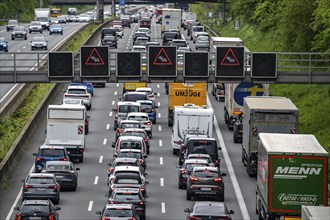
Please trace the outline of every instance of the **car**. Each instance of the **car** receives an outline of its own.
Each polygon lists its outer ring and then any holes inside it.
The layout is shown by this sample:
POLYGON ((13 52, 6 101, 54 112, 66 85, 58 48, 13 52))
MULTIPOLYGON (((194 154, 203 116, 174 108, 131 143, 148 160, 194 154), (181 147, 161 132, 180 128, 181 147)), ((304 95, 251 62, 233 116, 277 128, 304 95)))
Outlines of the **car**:
POLYGON ((146 43, 146 48, 148 51, 149 46, 158 46, 161 44, 158 42, 153 41, 153 42, 150 41, 146 43))
POLYGON ((57 33, 63 35, 63 27, 61 25, 57 24, 52 24, 49 28, 49 35, 51 35, 57 33))
POLYGON ((6 26, 7 32, 13 30, 14 27, 18 26, 18 21, 16 20, 9 20, 6 26))
POLYGON ((170 42, 170 46, 176 46, 177 48, 182 47, 188 47, 189 49, 189 44, 187 44, 186 40, 182 39, 173 39, 171 43, 170 42))
POLYGON ((90 16, 86 14, 80 14, 78 17, 78 22, 82 23, 83 22, 87 22, 87 23, 91 21, 92 20, 90 16))
POLYGON ((120 25, 113 25, 112 28, 114 28, 116 31, 117 38, 118 37, 122 38, 124 35, 124 31, 122 26, 120 25))
POLYGON ((84 105, 83 100, 79 99, 75 99, 65 98, 64 100, 63 98, 62 104, 73 105, 84 105))
MULTIPOLYGON (((115 166, 113 171, 112 172, 109 177, 109 183, 112 184, 116 177, 116 176, 121 174, 126 175, 138 175, 141 179, 143 184, 146 182, 145 177, 147 174, 145 173, 145 169, 141 166, 135 166, 125 165, 123 166, 115 166)), ((128 158, 131 159, 133 158, 128 158)))
POLYGON ((142 45, 134 45, 131 51, 136 52, 146 52, 146 46, 142 45))
POLYGON ((217 167, 194 167, 187 181, 186 199, 191 201, 192 197, 195 197, 199 196, 208 198, 213 197, 220 201, 224 201, 225 190, 225 186, 223 181, 222 180, 222 175, 217 167))
POLYGON ((117 152, 117 155, 119 151, 123 149, 134 149, 141 150, 144 155, 147 155, 147 147, 145 142, 143 138, 142 137, 134 136, 120 136, 117 140, 117 141, 112 143, 112 147, 115 148, 115 155, 117 152))
MULTIPOLYGON (((147 37, 147 33, 145 32, 135 32, 133 36, 133 45, 135 45, 135 42, 138 37, 147 37)), ((150 41, 150 38, 149 39, 150 41)))
POLYGON ((187 147, 187 143, 190 138, 197 137, 195 138, 201 137, 206 138, 209 136, 205 135, 200 135, 190 134, 186 134, 184 138, 183 143, 180 148, 179 153, 179 165, 182 165, 185 159, 189 157, 186 155, 185 155, 187 147))
POLYGON ((224 202, 206 201, 196 201, 191 208, 188 208, 184 209, 184 212, 188 213, 186 219, 223 219, 230 220, 232 219, 230 215, 235 213, 234 212, 233 210, 228 210, 224 202))
POLYGON ((20 26, 16 26, 14 27, 13 28, 11 34, 11 40, 13 40, 17 38, 24 38, 24 40, 27 40, 27 32, 25 28, 26 27, 20 26))
POLYGON ((66 24, 67 21, 67 17, 63 16, 58 16, 57 19, 58 19, 58 23, 61 23, 66 24))
POLYGON ((136 102, 138 100, 148 100, 148 96, 147 93, 143 92, 128 91, 126 92, 125 93, 121 99, 121 101, 129 101, 136 102))
POLYGON ((81 169, 79 168, 75 168, 74 164, 70 161, 47 161, 42 171, 42 173, 50 173, 55 175, 57 181, 62 189, 72 189, 70 190, 76 191, 76 190, 78 183, 78 173, 77 171, 81 169))
POLYGON ((83 85, 81 86, 85 86, 87 87, 87 91, 93 96, 94 96, 94 88, 93 83, 85 82, 74 82, 69 85, 75 86, 74 85, 80 86, 83 85))
POLYGON ((113 22, 112 20, 112 25, 119 25, 123 26, 123 21, 121 20, 114 20, 113 22))
POLYGON ((41 36, 36 36, 38 37, 33 37, 33 38, 30 42, 31 46, 31 50, 41 49, 48 50, 48 42, 45 37, 41 36))
POLYGON ((33 156, 35 156, 35 167, 34 172, 39 173, 42 171, 47 161, 69 161, 69 155, 66 149, 62 146, 57 146, 44 145, 40 146, 37 153, 33 153, 33 156))
POLYGON ((121 136, 135 136, 142 137, 144 140, 146 144, 147 149, 147 153, 149 156, 150 150, 150 140, 145 130, 146 129, 138 128, 126 128, 122 131, 121 136))
POLYGON ((125 27, 131 28, 131 23, 130 19, 121 19, 122 23, 122 26, 125 27))
POLYGON ((120 158, 115 158, 113 162, 112 163, 108 163, 107 166, 111 167, 108 170, 108 176, 109 178, 112 174, 116 166, 135 166, 140 167, 144 169, 142 165, 138 159, 134 158, 131 158, 124 157, 120 158))
POLYGON ((197 26, 193 26, 192 25, 191 30, 190 40, 194 40, 195 38, 195 34, 198 32, 204 32, 204 26, 199 26, 195 25, 197 26))
POLYGON ((66 21, 69 22, 78 22, 78 17, 75 15, 69 15, 66 17, 66 21))
POLYGON ((151 19, 147 17, 142 17, 140 20, 140 25, 138 26, 148 28, 150 29, 151 25, 151 19))
POLYGON ((138 159, 143 168, 146 169, 146 161, 147 155, 144 154, 141 150, 133 149, 123 149, 113 155, 115 156, 113 157, 118 158, 126 157, 130 158, 134 158, 138 159))
MULTIPOLYGON (((141 105, 142 104, 131 101, 118 101, 117 104, 116 108, 113 108, 112 111, 115 112, 114 126, 114 130, 117 130, 118 125, 121 121, 126 119, 129 112, 140 112, 141 110, 141 105)), ((117 131, 120 132, 122 131, 117 131)))
POLYGON ((118 125, 116 131, 116 136, 115 141, 117 141, 118 137, 120 137, 122 133, 125 130, 123 129, 130 128, 140 128, 141 126, 139 122, 140 121, 128 120, 121 120, 118 125))
POLYGON ((197 159, 206 160, 208 162, 209 166, 215 166, 210 155, 206 154, 189 154, 185 160, 192 159, 197 159))
POLYGON ((139 18, 138 17, 136 14, 134 14, 130 16, 130 21, 131 19, 132 23, 138 23, 139 18))
POLYGON ((101 31, 101 39, 102 41, 104 37, 107 36, 114 36, 117 42, 117 33, 115 28, 111 27, 112 28, 103 28, 101 31))
POLYGON ((83 85, 69 85, 66 91, 63 96, 63 99, 70 98, 83 100, 84 105, 86 106, 87 110, 90 110, 92 106, 91 94, 88 91, 87 87, 83 85))
POLYGON ((78 12, 76 8, 68 8, 68 9, 67 13, 68 11, 68 15, 77 15, 78 12))
POLYGON ((146 131, 150 139, 151 137, 152 139, 152 123, 149 117, 148 113, 142 112, 130 112, 132 113, 128 113, 126 120, 136 120, 140 122, 141 128, 144 128, 146 131))
POLYGON ((8 41, 4 38, 1 37, 0 40, 0 51, 8 52, 8 41))
POLYGON ((139 32, 145 32, 147 37, 149 37, 150 39, 151 35, 151 32, 149 28, 145 28, 141 27, 136 31, 139 32))
POLYGON ((141 108, 142 110, 140 111, 147 113, 148 113, 149 117, 153 124, 156 124, 157 120, 157 115, 156 108, 158 108, 158 106, 156 106, 154 101, 150 100, 138 100, 137 102, 141 104, 141 108))
POLYGON ((112 181, 108 182, 109 184, 109 190, 108 194, 110 197, 115 189, 124 188, 136 189, 140 191, 141 191, 143 197, 146 197, 147 194, 146 193, 147 187, 146 187, 149 182, 144 180, 139 174, 133 173, 123 173, 123 172, 117 174, 112 181))
POLYGON ((115 36, 110 36, 106 35, 102 40, 102 45, 106 45, 110 48, 117 48, 117 40, 115 36))
POLYGON ((137 37, 135 41, 134 40, 134 45, 145 46, 146 46, 146 43, 149 42, 149 38, 147 37, 137 37))
POLYGON ((186 188, 187 180, 187 179, 189 176, 194 167, 205 167, 209 166, 209 165, 208 161, 201 159, 186 159, 182 166, 179 166, 178 164, 177 168, 180 168, 178 172, 178 185, 179 189, 181 189, 186 188))
POLYGON ((139 218, 138 214, 137 213, 133 204, 106 204, 102 210, 103 211, 98 211, 95 213, 99 216, 99 220, 104 220, 108 219, 109 220, 115 218, 113 219, 124 220, 134 220, 132 219, 138 220, 139 218))
POLYGON ((49 25, 54 24, 58 24, 58 19, 56 18, 51 18, 49 24, 49 25))
POLYGON ((17 212, 15 215, 15 219, 17 220, 22 219, 41 219, 45 218, 46 219, 59 220, 59 214, 60 213, 56 212, 62 209, 59 207, 54 206, 53 202, 49 200, 24 200, 21 205, 14 208, 17 212))
POLYGON ((30 25, 29 26, 29 33, 36 32, 42 33, 43 31, 41 22, 37 21, 31 21, 30 25))
POLYGON ((51 200, 54 204, 58 204, 60 200, 60 186, 56 179, 56 178, 54 174, 46 173, 31 173, 25 178, 27 179, 22 180, 23 182, 22 201, 30 199, 47 199, 51 200))
POLYGON ((118 203, 127 204, 133 204, 134 207, 138 214, 141 219, 145 219, 146 217, 146 198, 144 197, 139 189, 121 188, 115 188, 108 200, 108 204, 114 204, 118 203))
POLYGON ((163 46, 170 45, 173 39, 181 39, 181 34, 176 32, 164 32, 162 36, 162 42, 163 46))
POLYGON ((203 49, 209 51, 210 49, 210 44, 209 37, 205 36, 200 36, 196 39, 195 48, 196 50, 201 49, 203 49))
POLYGON ((153 101, 155 102, 156 97, 157 93, 154 93, 152 88, 146 87, 139 87, 134 91, 139 92, 146 92, 148 96, 148 99, 153 101))
POLYGON ((178 47, 177 52, 179 53, 190 52, 191 50, 191 48, 189 47, 178 47))

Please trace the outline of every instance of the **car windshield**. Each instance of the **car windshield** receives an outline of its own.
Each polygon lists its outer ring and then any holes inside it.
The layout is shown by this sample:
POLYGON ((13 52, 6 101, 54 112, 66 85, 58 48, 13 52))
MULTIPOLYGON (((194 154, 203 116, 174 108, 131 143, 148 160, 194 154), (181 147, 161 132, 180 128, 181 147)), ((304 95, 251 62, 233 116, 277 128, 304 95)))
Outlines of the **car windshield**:
POLYGON ((172 41, 172 44, 176 46, 183 47, 187 47, 187 43, 184 41, 172 41))
POLYGON ((205 37, 203 36, 204 37, 200 37, 199 36, 198 41, 207 41, 208 43, 209 39, 206 35, 205 37))
POLYGON ((63 170, 67 171, 70 170, 70 166, 68 165, 47 165, 47 170, 51 171, 54 170, 63 170))
POLYGON ((27 205, 24 205, 21 210, 21 214, 24 215, 22 214, 26 215, 31 214, 33 215, 34 213, 43 214, 48 214, 50 213, 50 209, 48 205, 44 204, 46 205, 38 204, 31 204, 27 205))
POLYGON ((129 105, 120 105, 118 109, 118 112, 121 113, 137 112, 139 112, 140 108, 139 106, 129 105))
POLYGON ((73 94, 86 94, 86 90, 82 89, 68 89, 68 93, 73 94))
POLYGON ((118 154, 118 158, 121 157, 133 158, 140 159, 142 158, 142 154, 137 152, 121 152, 118 154))
POLYGON ((164 38, 169 39, 176 39, 178 35, 177 33, 173 32, 167 32, 169 33, 164 33, 164 38))
POLYGON ((114 182, 116 184, 140 184, 142 183, 138 180, 140 179, 135 179, 121 178, 116 178, 114 182))
POLYGON ((59 149, 41 149, 39 155, 45 157, 45 156, 48 157, 64 157, 64 151, 59 149))
POLYGON ((9 20, 8 23, 8 25, 17 25, 18 22, 15 20, 9 20))
POLYGON ((45 40, 45 38, 41 37, 35 37, 35 39, 34 37, 32 41, 35 42, 44 42, 45 40))
POLYGON ((153 108, 152 104, 143 104, 141 105, 142 107, 142 111, 148 113, 152 112, 153 108))
POLYGON ((208 215, 226 215, 225 210, 223 208, 219 208, 215 206, 210 205, 204 206, 198 206, 195 208, 195 212, 199 214, 204 214, 204 213, 208 215))
POLYGON ((206 167, 207 165, 206 164, 196 163, 188 163, 190 164, 186 164, 185 169, 188 171, 192 171, 194 167, 198 166, 199 167, 206 167))
POLYGON ((193 32, 200 32, 204 31, 204 28, 202 27, 193 27, 193 32))
POLYGON ((41 177, 30 177, 27 182, 29 184, 54 184, 55 182, 53 178, 51 177, 39 176, 41 177))
POLYGON ((146 94, 125 94, 123 100, 124 101, 134 101, 134 102, 138 100, 147 100, 147 98, 146 94))
POLYGON ((141 142, 139 141, 121 141, 120 146, 121 149, 141 149, 141 142))
POLYGON ((58 24, 55 24, 51 25, 51 28, 58 28, 62 27, 58 24))
POLYGON ((139 198, 138 194, 130 194, 132 193, 128 194, 129 193, 125 194, 121 194, 117 193, 117 195, 116 193, 114 197, 115 199, 119 199, 123 200, 121 199, 127 200, 125 199, 130 200, 138 200, 139 198))
POLYGON ((209 159, 211 158, 199 156, 188 156, 188 159, 200 159, 205 160, 209 163, 213 162, 209 159))
POLYGON ((14 29, 12 30, 17 31, 24 31, 25 30, 24 27, 18 26, 20 27, 14 27, 14 29))
POLYGON ((194 176, 202 178, 215 178, 219 177, 218 173, 213 171, 207 170, 199 170, 194 172, 194 176))
POLYGON ((128 119, 132 120, 141 121, 148 121, 148 118, 146 116, 142 116, 130 115, 128 119))
POLYGON ((49 18, 48 20, 48 17, 38 17, 37 16, 36 21, 44 22, 48 22, 49 18))
POLYGON ((115 36, 105 36, 103 40, 106 41, 115 41, 115 36))
POLYGON ((107 209, 104 213, 103 217, 133 217, 132 214, 132 210, 119 208, 117 209, 107 209))
POLYGON ((217 146, 215 141, 207 140, 189 140, 187 143, 188 154, 214 154, 218 152, 217 146))
POLYGON ((145 138, 145 133, 142 132, 128 131, 126 133, 125 131, 125 136, 136 136, 140 137, 145 138))
POLYGON ((40 22, 31 22, 31 25, 41 25, 40 22))
POLYGON ((0 42, 2 42, 2 43, 7 41, 4 39, 6 38, 0 38, 0 42))

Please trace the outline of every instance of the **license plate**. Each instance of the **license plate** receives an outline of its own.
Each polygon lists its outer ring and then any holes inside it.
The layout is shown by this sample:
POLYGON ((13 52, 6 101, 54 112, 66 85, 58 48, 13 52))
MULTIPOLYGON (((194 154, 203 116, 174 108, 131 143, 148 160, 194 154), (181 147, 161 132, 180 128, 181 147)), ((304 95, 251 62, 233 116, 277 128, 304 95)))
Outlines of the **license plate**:
POLYGON ((64 178, 64 176, 56 176, 56 178, 64 178))
POLYGON ((206 191, 211 191, 211 188, 201 188, 201 190, 206 191))
POLYGON ((41 220, 43 218, 41 217, 29 217, 28 220, 41 220))
POLYGON ((37 191, 46 191, 46 188, 36 188, 37 191))

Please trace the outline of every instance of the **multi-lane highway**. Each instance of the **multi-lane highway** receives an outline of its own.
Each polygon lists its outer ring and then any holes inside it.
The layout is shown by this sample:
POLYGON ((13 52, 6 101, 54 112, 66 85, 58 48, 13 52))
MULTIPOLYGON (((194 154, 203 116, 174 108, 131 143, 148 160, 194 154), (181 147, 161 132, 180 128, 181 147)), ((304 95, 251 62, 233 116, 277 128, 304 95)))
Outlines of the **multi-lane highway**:
MULTIPOLYGON (((90 132, 86 138, 85 162, 75 165, 80 168, 77 192, 61 192, 60 211, 60 219, 97 219, 96 211, 101 210, 106 203, 106 195, 108 191, 106 179, 107 163, 113 160, 113 150, 111 144, 115 137, 113 126, 114 115, 111 110, 116 104, 122 93, 122 84, 111 83, 104 88, 96 88, 93 100, 93 109, 87 113, 90 115, 90 132)), ((148 84, 158 95, 155 102, 159 107, 157 111, 157 124, 153 124, 153 137, 151 141, 151 152, 147 160, 147 178, 149 182, 148 189, 147 210, 146 214, 147 219, 185 219, 186 213, 182 210, 191 206, 195 201, 186 201, 185 190, 180 190, 177 183, 178 179, 178 157, 172 154, 171 139, 172 129, 167 126, 167 111, 168 97, 165 92, 163 83, 148 84)), ((232 132, 228 130, 224 123, 223 116, 223 103, 216 101, 209 91, 209 97, 208 104, 214 108, 216 118, 213 133, 218 140, 222 148, 220 152, 221 158, 221 171, 228 175, 224 177, 225 189, 225 202, 228 208, 234 210, 233 219, 256 219, 255 204, 256 178, 249 178, 244 167, 241 162, 241 145, 233 143, 232 132)), ((25 178, 27 174, 33 170, 34 157, 32 155, 45 140, 45 117, 36 129, 35 134, 26 145, 25 152, 15 168, 11 178, 6 185, 6 189, 1 192, 0 201, 0 219, 14 219, 13 207, 21 203, 21 179, 25 178)), ((118 41, 119 45, 118 51, 124 51, 132 49, 132 35, 138 29, 138 24, 134 23, 131 29, 125 28, 124 37, 118 41)), ((153 21, 151 41, 161 41, 160 26, 153 21)), ((61 102, 62 93, 53 103, 57 104, 61 102)), ((189 41, 191 48, 194 48, 191 41, 189 41)))

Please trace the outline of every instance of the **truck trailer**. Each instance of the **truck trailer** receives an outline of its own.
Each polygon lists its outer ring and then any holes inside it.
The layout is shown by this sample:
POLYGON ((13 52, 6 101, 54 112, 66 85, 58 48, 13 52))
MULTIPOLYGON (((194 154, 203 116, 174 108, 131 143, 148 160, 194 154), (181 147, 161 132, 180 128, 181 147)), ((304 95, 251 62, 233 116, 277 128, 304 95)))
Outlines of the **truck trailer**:
POLYGON ((162 13, 162 20, 161 29, 161 33, 168 31, 171 29, 179 29, 177 30, 181 31, 181 9, 165 8, 163 8, 162 13))
POLYGON ((328 206, 327 174, 328 162, 328 153, 319 143, 314 135, 302 134, 289 134, 267 133, 259 133, 258 156, 258 169, 256 199, 256 212, 259 216, 259 219, 269 220, 282 219, 287 219, 301 216, 302 205, 315 206, 328 206))
POLYGON ((244 97, 243 133, 242 158, 243 165, 247 166, 247 173, 251 176, 255 176, 257 173, 257 161, 258 150, 257 146, 258 133, 264 132, 271 133, 280 133, 293 134, 298 133, 298 128, 299 112, 297 108, 290 99, 284 97, 260 96, 250 97, 244 97))
POLYGON ((50 25, 50 17, 51 13, 50 8, 35 8, 34 11, 34 15, 35 21, 40 21, 43 28, 48 30, 50 25))

